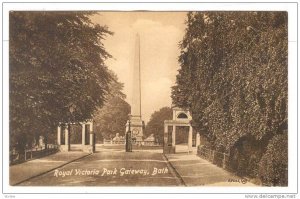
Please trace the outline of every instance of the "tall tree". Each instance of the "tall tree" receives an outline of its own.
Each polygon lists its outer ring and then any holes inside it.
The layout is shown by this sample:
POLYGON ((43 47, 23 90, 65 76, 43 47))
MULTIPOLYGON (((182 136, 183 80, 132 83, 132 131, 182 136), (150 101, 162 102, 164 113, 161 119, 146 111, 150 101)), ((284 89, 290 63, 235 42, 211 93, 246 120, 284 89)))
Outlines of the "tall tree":
POLYGON ((11 145, 17 144, 21 149, 27 136, 29 142, 32 138, 29 136, 37 132, 46 135, 50 132, 57 126, 59 122, 73 122, 82 121, 91 118, 96 107, 103 105, 111 77, 104 63, 105 59, 111 57, 105 50, 102 42, 106 35, 112 34, 107 27, 92 23, 89 17, 93 12, 23 12, 15 11, 10 13, 9 57, 10 65, 10 136, 11 145))
POLYGON ((130 106, 125 100, 126 95, 122 92, 123 84, 119 82, 117 76, 110 70, 111 77, 112 75, 112 80, 109 85, 109 92, 106 97, 107 99, 103 107, 99 107, 95 113, 93 117, 95 125, 95 132, 98 138, 97 140, 100 140, 104 138, 107 139, 114 138, 117 133, 121 136, 125 136, 125 126, 128 119, 128 116, 130 112, 130 106))
POLYGON ((287 51, 288 42, 287 25, 287 12, 190 12, 187 16, 186 27, 186 33, 180 45, 181 53, 179 60, 181 65, 176 84, 173 88, 172 95, 173 102, 178 106, 190 109, 195 126, 203 136, 207 137, 215 149, 227 151, 245 138, 261 143, 261 146, 266 146, 271 138, 275 135, 285 133, 287 128, 287 97, 288 85, 287 70, 288 66, 287 51))
POLYGON ((164 127, 164 121, 167 120, 171 120, 172 118, 172 109, 168 107, 164 107, 157 111, 156 111, 152 114, 150 119, 145 128, 145 136, 147 137, 153 134, 155 138, 157 138, 159 143, 163 143, 164 127))

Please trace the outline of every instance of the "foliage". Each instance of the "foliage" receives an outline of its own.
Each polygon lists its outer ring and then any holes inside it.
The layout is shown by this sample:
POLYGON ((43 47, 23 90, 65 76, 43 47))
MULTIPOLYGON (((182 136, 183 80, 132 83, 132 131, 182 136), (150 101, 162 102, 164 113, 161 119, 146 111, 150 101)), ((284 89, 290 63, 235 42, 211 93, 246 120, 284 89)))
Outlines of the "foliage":
POLYGON ((241 137, 234 145, 231 149, 230 151, 230 155, 229 168, 236 172, 236 174, 240 176, 244 176, 246 175, 250 177, 255 178, 258 176, 258 170, 259 162, 261 158, 262 154, 265 149, 265 145, 267 145, 268 144, 263 144, 261 140, 256 140, 253 136, 249 135, 247 136, 241 137))
POLYGON ((159 143, 163 143, 164 127, 164 120, 171 120, 172 118, 172 109, 168 107, 164 107, 157 111, 156 111, 152 114, 150 119, 145 128, 145 134, 144 132, 145 137, 147 137, 154 133, 154 137, 157 138, 159 143))
POLYGON ((288 62, 287 56, 288 51, 287 12, 190 12, 187 16, 185 36, 180 44, 181 52, 179 59, 181 67, 177 76, 177 81, 172 90, 173 103, 180 107, 190 109, 195 127, 211 144, 214 149, 229 151, 240 138, 249 136, 262 143, 267 143, 275 135, 287 128, 287 122, 288 62))
POLYGON ((18 145, 21 149, 32 141, 34 134, 42 134, 46 136, 49 133, 55 132, 55 128, 59 122, 75 122, 87 120, 91 117, 96 107, 103 105, 106 93, 109 91, 108 85, 111 78, 104 63, 105 59, 112 57, 105 51, 102 41, 106 35, 112 34, 106 27, 92 23, 88 17, 94 13, 91 12, 10 12, 9 58, 10 66, 10 146, 18 145))
POLYGON ((287 133, 285 133, 281 135, 275 135, 270 141, 267 147, 267 151, 266 152, 261 159, 260 163, 259 164, 260 168, 259 170, 259 174, 264 183, 265 183, 269 185, 284 186, 288 186, 288 178, 287 174, 288 166, 288 144, 287 133))
POLYGON ((110 72, 112 80, 109 86, 110 93, 107 95, 107 99, 103 107, 99 107, 93 116, 95 128, 95 132, 98 138, 102 138, 109 139, 114 138, 117 132, 121 136, 125 136, 125 126, 128 119, 128 116, 130 112, 130 105, 124 100, 126 96, 122 93, 123 85, 122 83, 118 82, 117 76, 111 71, 110 72))

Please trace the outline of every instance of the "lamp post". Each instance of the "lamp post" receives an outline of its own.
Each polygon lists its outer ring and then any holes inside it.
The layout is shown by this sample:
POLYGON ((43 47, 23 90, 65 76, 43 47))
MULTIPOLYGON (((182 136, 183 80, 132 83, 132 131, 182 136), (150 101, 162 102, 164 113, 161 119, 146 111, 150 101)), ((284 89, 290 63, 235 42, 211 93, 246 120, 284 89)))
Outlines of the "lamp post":
POLYGON ((132 147, 131 132, 131 123, 129 119, 128 124, 128 131, 126 133, 126 143, 125 148, 126 152, 132 152, 132 147))
POLYGON ((71 118, 69 119, 71 124, 72 123, 75 121, 75 117, 73 113, 74 113, 76 109, 76 105, 72 103, 69 105, 69 110, 71 118))

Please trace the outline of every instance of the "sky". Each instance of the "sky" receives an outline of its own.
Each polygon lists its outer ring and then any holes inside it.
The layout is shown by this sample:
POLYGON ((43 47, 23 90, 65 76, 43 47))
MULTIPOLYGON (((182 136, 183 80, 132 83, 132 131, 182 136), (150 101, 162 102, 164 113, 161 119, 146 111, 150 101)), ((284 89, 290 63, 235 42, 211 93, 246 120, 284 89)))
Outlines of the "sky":
POLYGON ((179 47, 179 43, 182 39, 184 35, 186 14, 185 12, 101 12, 91 18, 93 22, 103 25, 107 25, 110 31, 115 33, 111 36, 107 36, 103 42, 105 48, 114 58, 106 61, 107 66, 117 74, 120 82, 124 83, 124 88, 123 92, 127 95, 126 100, 131 105, 132 91, 132 82, 134 57, 135 37, 137 33, 140 35, 141 77, 141 96, 142 118, 145 122, 148 122, 153 112, 165 106, 171 107, 172 102, 171 97, 171 86, 175 85, 176 77, 179 68, 178 57, 180 52, 179 47))

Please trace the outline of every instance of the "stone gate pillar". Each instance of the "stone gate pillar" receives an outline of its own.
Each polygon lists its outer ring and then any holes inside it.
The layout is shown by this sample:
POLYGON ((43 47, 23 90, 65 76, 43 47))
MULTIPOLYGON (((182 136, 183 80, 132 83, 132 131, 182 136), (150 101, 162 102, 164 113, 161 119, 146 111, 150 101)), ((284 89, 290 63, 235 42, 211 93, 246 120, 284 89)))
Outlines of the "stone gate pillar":
POLYGON ((200 144, 200 134, 201 133, 197 132, 196 137, 196 146, 197 148, 200 144))
POLYGON ((166 146, 168 145, 168 125, 164 124, 164 140, 163 145, 166 146))
POLYGON ((176 129, 174 128, 177 127, 171 124, 166 120, 165 122, 164 120, 164 138, 163 153, 167 154, 171 154, 175 153, 175 133, 176 129), (169 131, 169 126, 172 126, 173 128, 171 134, 169 131))
POLYGON ((70 151, 70 131, 69 133, 70 128, 69 124, 66 124, 65 133, 65 151, 70 151))
POLYGON ((70 151, 70 139, 69 124, 64 124, 66 125, 61 124, 58 128, 58 139, 57 141, 59 146, 59 150, 62 151, 70 151), (64 133, 64 144, 62 144, 62 133, 64 133), (63 126, 63 131, 62 129, 63 126))
POLYGON ((93 122, 85 122, 87 123, 82 123, 82 151, 90 153, 94 153, 95 151, 95 135, 93 131, 93 122), (88 124, 89 126, 89 133, 87 136, 86 128, 88 124), (88 141, 88 144, 86 144, 87 142, 85 141, 88 141))
POLYGON ((85 132, 86 128, 86 126, 83 122, 81 125, 82 125, 82 148, 84 148, 86 144, 86 130, 85 132))
POLYGON ((61 127, 60 124, 57 128, 57 145, 61 145, 61 127))
POLYGON ((175 147, 176 141, 175 143, 176 139, 175 140, 176 132, 176 125, 173 125, 172 134, 172 146, 175 147))
POLYGON ((95 135, 93 131, 93 122, 91 122, 90 125, 90 138, 89 143, 91 147, 91 152, 93 152, 94 154, 95 150, 95 135))
POLYGON ((193 130, 192 126, 189 126, 188 142, 188 149, 190 153, 192 150, 192 134, 193 130))

